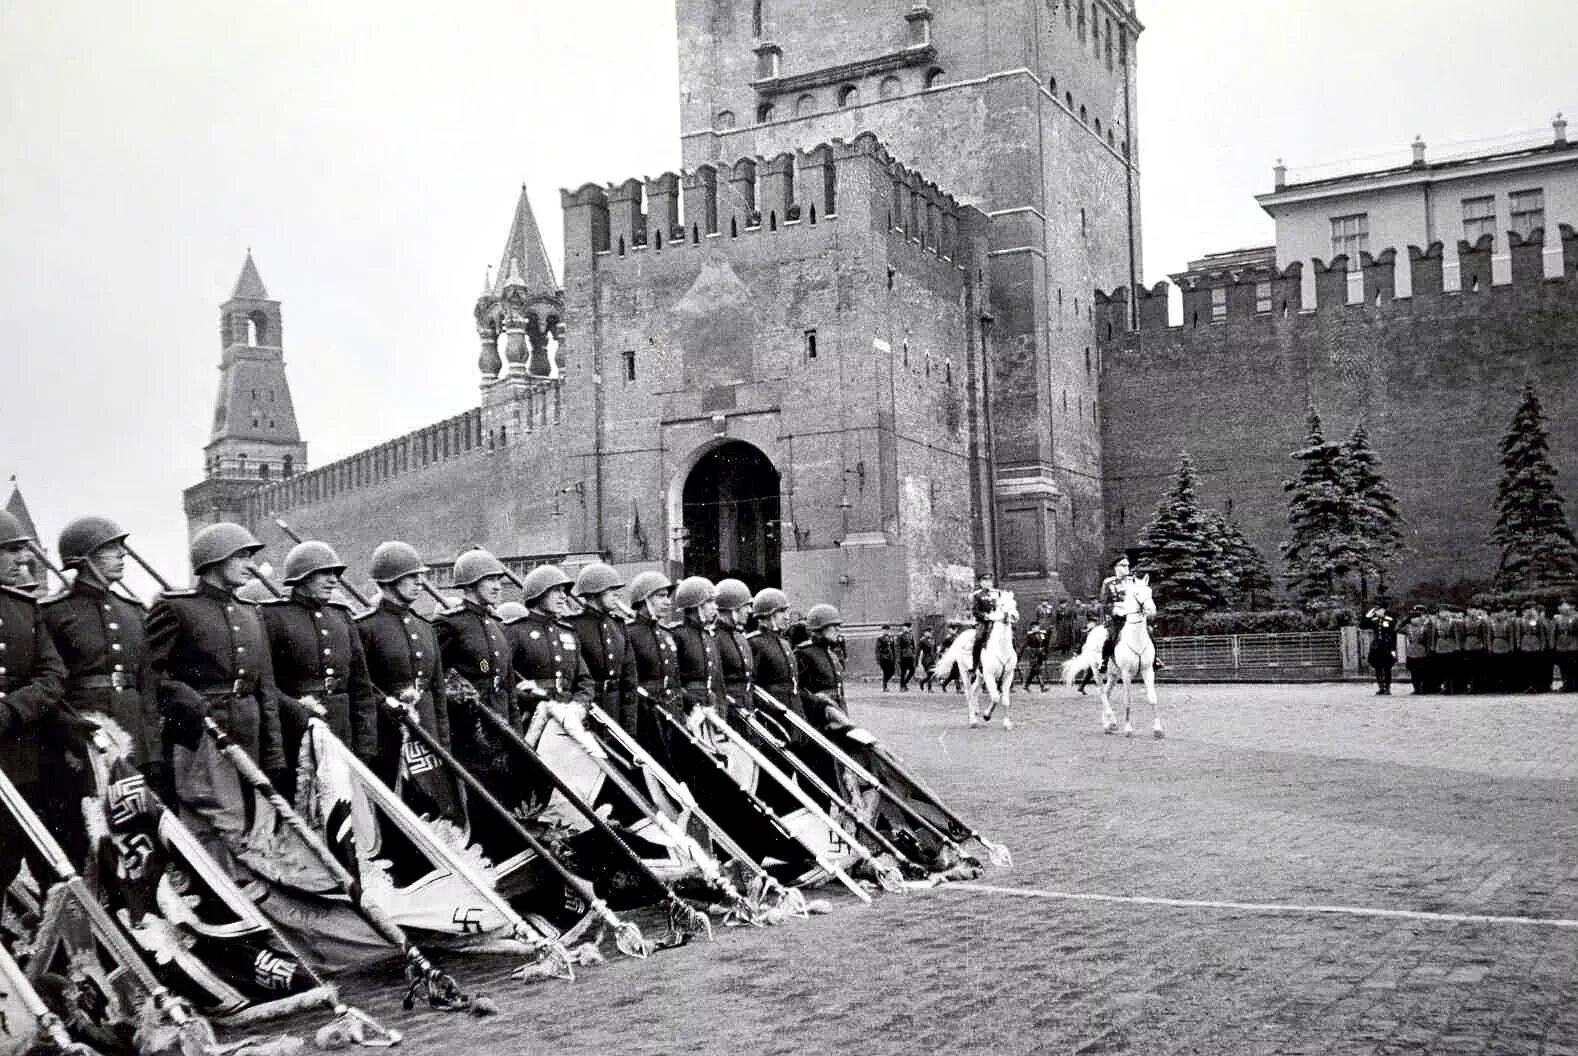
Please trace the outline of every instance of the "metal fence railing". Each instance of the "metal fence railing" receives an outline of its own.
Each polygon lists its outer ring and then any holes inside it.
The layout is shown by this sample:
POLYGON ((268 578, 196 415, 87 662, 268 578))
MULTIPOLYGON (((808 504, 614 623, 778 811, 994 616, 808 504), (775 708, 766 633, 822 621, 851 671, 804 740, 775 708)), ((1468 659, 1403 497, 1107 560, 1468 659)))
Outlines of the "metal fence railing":
POLYGON ((1345 673, 1341 631, 1329 631, 1176 637, 1157 639, 1158 656, 1167 666, 1166 678, 1177 681, 1324 681, 1341 679, 1345 673))

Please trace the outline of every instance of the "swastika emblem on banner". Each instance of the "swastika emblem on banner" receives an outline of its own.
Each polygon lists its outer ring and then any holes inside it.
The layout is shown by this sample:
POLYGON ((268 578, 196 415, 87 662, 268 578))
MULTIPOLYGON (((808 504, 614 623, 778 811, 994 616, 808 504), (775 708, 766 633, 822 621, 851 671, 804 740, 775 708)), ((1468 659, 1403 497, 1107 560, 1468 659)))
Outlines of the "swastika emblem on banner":
POLYGON ((150 804, 147 787, 144 778, 140 775, 134 775, 113 782, 109 785, 108 796, 111 823, 122 826, 130 823, 135 817, 148 811, 150 804))
POLYGON ((295 965, 290 961, 267 951, 260 951, 254 963, 254 975, 257 985, 266 990, 277 991, 288 991, 295 972, 295 965))
POLYGON ((425 773, 438 768, 439 762, 426 746, 413 739, 406 741, 403 751, 403 761, 409 774, 414 775, 425 773))
POLYGON ((452 922, 460 927, 462 931, 469 934, 482 932, 482 920, 483 910, 478 907, 466 908, 457 906, 452 915, 452 922))

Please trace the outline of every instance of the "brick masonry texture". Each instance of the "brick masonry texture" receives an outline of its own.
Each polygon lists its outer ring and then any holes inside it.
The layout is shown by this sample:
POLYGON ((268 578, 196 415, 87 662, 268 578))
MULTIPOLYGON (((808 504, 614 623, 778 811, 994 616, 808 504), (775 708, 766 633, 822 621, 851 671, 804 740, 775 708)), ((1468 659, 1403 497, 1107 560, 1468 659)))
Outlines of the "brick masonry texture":
POLYGON ((1134 541, 1154 511, 1184 449, 1196 459, 1202 503, 1227 511, 1279 571, 1278 543, 1287 537, 1286 499, 1281 482, 1296 472, 1289 453, 1303 444, 1306 404, 1317 405, 1328 438, 1341 439, 1362 419, 1406 520, 1409 547, 1391 583, 1400 592, 1419 582, 1493 576, 1500 554, 1489 541, 1495 490, 1501 474, 1498 448, 1526 381, 1534 383, 1545 407, 1559 486, 1571 503, 1578 493, 1578 238, 1563 224, 1564 276, 1546 281, 1539 272, 1540 242, 1515 242, 1512 284, 1489 285, 1489 248, 1464 245, 1464 292, 1441 293, 1441 246, 1409 251, 1414 287, 1411 299, 1390 298, 1390 252, 1366 261, 1367 304, 1346 305, 1344 260, 1315 264, 1319 303, 1301 312, 1298 301, 1299 265, 1273 281, 1273 311, 1255 315, 1253 283, 1229 287, 1227 320, 1210 324, 1209 290, 1185 291, 1184 327, 1165 328, 1165 290, 1140 291, 1140 329, 1125 333, 1128 293, 1098 297, 1098 311, 1110 315, 1102 346, 1102 431, 1108 528, 1114 546, 1134 541), (1475 291, 1469 278, 1482 263, 1485 277, 1475 291))

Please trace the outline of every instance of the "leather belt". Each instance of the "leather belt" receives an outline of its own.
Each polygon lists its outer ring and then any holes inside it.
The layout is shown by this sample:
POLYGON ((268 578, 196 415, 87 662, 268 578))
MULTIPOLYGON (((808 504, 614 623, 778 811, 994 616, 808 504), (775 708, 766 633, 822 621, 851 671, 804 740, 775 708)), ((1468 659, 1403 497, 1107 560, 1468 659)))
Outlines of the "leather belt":
POLYGON ((256 690, 256 686, 250 684, 244 679, 238 679, 231 683, 208 687, 196 688, 196 692, 206 698, 217 699, 250 695, 256 690))
POLYGON ((125 672, 115 672, 105 675, 87 675, 68 678, 66 686, 68 692, 94 690, 135 690, 139 688, 138 679, 125 672))
POLYGON ((305 695, 330 696, 345 692, 344 680, 336 676, 327 676, 321 680, 296 683, 283 690, 287 695, 298 698, 305 695))

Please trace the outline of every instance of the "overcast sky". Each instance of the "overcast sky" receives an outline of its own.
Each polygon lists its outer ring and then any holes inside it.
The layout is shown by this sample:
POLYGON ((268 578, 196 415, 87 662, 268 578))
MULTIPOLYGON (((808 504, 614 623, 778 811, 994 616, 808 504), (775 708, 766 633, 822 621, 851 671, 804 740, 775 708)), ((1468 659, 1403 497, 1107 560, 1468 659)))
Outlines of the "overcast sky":
MULTIPOLYGON (((557 265, 562 238, 557 190, 677 168, 679 152, 673 11, 667 0, 250 3, 3 0, 0 12, 0 503, 14 473, 50 548, 66 519, 88 511, 113 515, 178 582, 186 577, 181 489, 199 479, 218 378, 218 314, 250 246, 271 296, 283 302, 287 370, 312 465, 320 465, 475 404, 477 344, 469 313, 487 267, 497 261, 520 184, 525 182, 557 265)), ((1547 128, 1556 111, 1578 105, 1578 4, 1570 0, 1214 0, 1140 0, 1139 89, 1145 277, 1151 283, 1203 252, 1271 242, 1274 230, 1251 196, 1269 190, 1276 157, 1296 168, 1389 152, 1401 159, 1416 132, 1434 145, 1547 128)))

